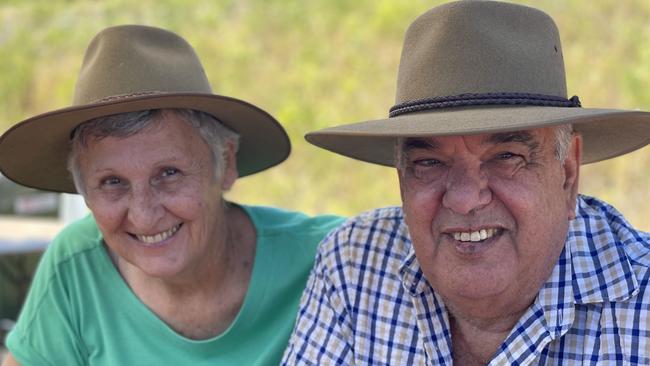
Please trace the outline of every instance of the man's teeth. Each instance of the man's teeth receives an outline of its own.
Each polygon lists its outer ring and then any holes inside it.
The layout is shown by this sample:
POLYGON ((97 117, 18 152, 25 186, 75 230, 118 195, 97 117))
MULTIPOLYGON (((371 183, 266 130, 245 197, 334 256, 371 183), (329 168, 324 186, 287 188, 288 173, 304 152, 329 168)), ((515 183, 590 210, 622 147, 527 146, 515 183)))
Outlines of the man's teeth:
POLYGON ((178 224, 166 231, 153 235, 135 235, 138 240, 148 244, 153 244, 161 242, 172 236, 182 225, 178 224))
POLYGON ((482 229, 477 231, 467 232, 453 232, 453 236, 455 240, 463 242, 477 242, 485 240, 494 236, 498 231, 498 229, 489 228, 491 229, 482 229))

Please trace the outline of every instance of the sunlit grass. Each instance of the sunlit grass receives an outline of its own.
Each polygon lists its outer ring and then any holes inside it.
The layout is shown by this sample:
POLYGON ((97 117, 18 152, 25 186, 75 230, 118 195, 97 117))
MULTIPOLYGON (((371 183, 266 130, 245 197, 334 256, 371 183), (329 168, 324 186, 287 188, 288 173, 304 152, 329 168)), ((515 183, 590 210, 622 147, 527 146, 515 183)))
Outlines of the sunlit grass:
MULTIPOLYGON (((180 33, 194 45, 203 62, 215 92, 244 99, 260 106, 278 118, 287 128, 293 143, 293 155, 285 164, 261 174, 240 180, 228 197, 241 202, 283 206, 312 213, 333 212, 349 215, 374 207, 400 203, 397 182, 393 170, 349 160, 315 148, 303 141, 306 131, 337 124, 385 117, 394 100, 396 75, 404 30, 415 17, 441 1, 339 0, 289 1, 283 0, 195 1, 189 0, 5 1, 0 6, 0 131, 28 116, 68 105, 72 98, 73 86, 86 45, 92 36, 106 26, 127 23, 157 25, 180 33)), ((529 0, 518 3, 533 5, 550 13, 557 21, 562 37, 569 93, 579 95, 585 106, 650 109, 650 2, 643 0, 602 0, 586 1, 529 0)), ((650 202, 650 148, 626 157, 585 167, 582 176, 582 191, 606 199, 621 210, 639 228, 650 231, 650 208, 642 202, 650 202)))

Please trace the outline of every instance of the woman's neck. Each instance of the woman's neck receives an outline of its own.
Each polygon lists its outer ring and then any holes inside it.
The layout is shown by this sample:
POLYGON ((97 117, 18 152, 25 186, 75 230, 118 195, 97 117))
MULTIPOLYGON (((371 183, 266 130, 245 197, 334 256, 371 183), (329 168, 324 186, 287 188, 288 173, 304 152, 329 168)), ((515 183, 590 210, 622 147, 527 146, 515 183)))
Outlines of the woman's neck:
POLYGON ((116 256, 112 257, 125 281, 137 297, 173 329, 188 338, 203 339, 220 334, 232 323, 240 309, 248 289, 252 273, 256 248, 256 233, 253 223, 240 206, 229 205, 224 208, 225 212, 219 231, 224 233, 221 238, 217 239, 211 251, 207 252, 200 262, 189 271, 173 278, 159 278, 148 276, 136 267, 116 256))

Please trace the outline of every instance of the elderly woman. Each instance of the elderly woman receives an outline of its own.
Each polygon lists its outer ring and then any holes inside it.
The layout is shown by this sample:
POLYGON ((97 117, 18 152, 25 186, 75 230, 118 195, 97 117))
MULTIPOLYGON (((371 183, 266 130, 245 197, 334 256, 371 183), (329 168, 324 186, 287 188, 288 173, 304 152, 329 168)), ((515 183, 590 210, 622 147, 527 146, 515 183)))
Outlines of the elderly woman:
POLYGON ((278 209, 239 205, 227 202, 222 197, 239 176, 252 174, 282 162, 289 154, 289 141, 282 127, 267 113, 243 101, 212 94, 201 65, 190 45, 172 32, 144 26, 122 26, 105 29, 89 44, 76 89, 74 106, 33 117, 13 127, 0 138, 0 168, 7 177, 23 185, 59 192, 79 192, 93 215, 67 227, 54 241, 43 257, 17 325, 6 340, 10 353, 4 365, 123 365, 278 364, 295 319, 299 297, 312 264, 317 243, 341 220, 331 216, 311 217, 278 209))

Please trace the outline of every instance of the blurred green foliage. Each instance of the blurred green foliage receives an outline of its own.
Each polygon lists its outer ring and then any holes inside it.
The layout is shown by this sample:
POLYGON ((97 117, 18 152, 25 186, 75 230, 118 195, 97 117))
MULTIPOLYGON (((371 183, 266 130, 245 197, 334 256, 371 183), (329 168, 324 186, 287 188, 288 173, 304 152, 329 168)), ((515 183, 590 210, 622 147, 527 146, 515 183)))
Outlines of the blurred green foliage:
MULTIPOLYGON (((29 253, 11 254, 7 254, 0 256, 0 319, 17 319, 20 309, 29 289, 34 272, 41 256, 41 252, 27 252, 29 253)), ((0 346, 5 338, 1 326, 0 329, 0 346)))
MULTIPOLYGON (((303 136, 307 131, 342 123, 383 118, 394 101, 395 82, 404 31, 414 18, 442 1, 346 0, 138 0, 75 1, 71 0, 0 0, 0 131, 29 116, 70 105, 77 72, 87 43, 102 28, 116 24, 135 23, 164 27, 181 34, 197 49, 216 93, 237 97, 259 105, 280 120, 287 129, 293 143, 293 153, 287 162, 266 172, 240 180, 229 196, 234 201, 282 206, 314 213, 329 212, 351 215, 370 208, 399 203, 397 179, 393 170, 347 159, 315 148, 305 142, 303 136)), ((585 106, 650 110, 650 2, 646 0, 566 0, 515 1, 540 8, 553 16, 561 30, 570 95, 578 94, 585 106)), ((617 159, 584 167, 581 192, 601 197, 616 206, 639 228, 650 231, 650 207, 640 203, 650 201, 650 147, 617 159)))

